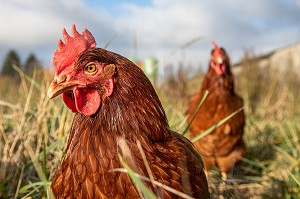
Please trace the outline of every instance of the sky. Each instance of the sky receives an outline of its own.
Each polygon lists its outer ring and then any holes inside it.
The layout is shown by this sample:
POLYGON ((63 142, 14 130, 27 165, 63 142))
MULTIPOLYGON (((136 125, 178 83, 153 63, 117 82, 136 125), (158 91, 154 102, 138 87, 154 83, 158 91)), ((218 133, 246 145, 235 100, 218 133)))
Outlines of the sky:
POLYGON ((70 33, 72 24, 76 24, 77 30, 81 33, 85 27, 94 35, 98 47, 102 47, 113 37, 111 42, 107 49, 127 57, 135 57, 139 59, 150 57, 157 57, 162 68, 170 64, 177 65, 181 63, 195 67, 201 67, 206 70, 210 52, 212 48, 211 40, 215 41, 226 49, 231 58, 232 63, 238 62, 246 50, 251 51, 256 54, 266 53, 274 49, 295 43, 300 41, 300 0, 198 0, 62 0, 0 0, 0 65, 9 50, 14 49, 20 56, 23 63, 31 52, 48 68, 52 67, 51 59, 54 51, 57 47, 57 42, 62 36, 61 32, 64 27, 70 33), (184 45, 188 42, 195 40, 191 45, 184 45))

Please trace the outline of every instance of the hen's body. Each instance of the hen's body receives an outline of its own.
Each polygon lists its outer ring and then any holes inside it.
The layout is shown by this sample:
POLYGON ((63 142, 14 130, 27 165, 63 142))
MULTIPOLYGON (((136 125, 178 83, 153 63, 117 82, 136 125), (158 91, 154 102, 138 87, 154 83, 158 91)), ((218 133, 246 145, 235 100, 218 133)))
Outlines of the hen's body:
MULTIPOLYGON (((123 173, 113 169, 122 168, 118 155, 119 153, 128 165, 138 174, 150 178, 136 141, 140 142, 155 180, 193 197, 198 198, 209 198, 206 178, 203 169, 202 161, 191 143, 184 137, 170 130, 167 121, 164 111, 153 87, 150 82, 139 68, 122 56, 99 48, 91 48, 80 56, 75 65, 79 65, 94 60, 107 64, 112 64, 116 66, 114 74, 114 91, 110 96, 104 99, 97 113, 91 116, 76 113, 69 137, 66 154, 60 168, 55 172, 52 183, 53 192, 58 199, 63 198, 140 198, 139 193, 133 184, 127 173, 123 173)), ((157 195, 163 198, 180 198, 174 194, 159 187, 155 187, 149 182, 145 183, 157 195)))
MULTIPOLYGON (((243 107, 243 99, 234 93, 234 80, 228 64, 228 67, 222 75, 218 75, 211 66, 203 81, 201 90, 190 98, 187 113, 188 120, 190 122, 206 90, 210 92, 190 126, 190 131, 191 137, 195 137, 212 126, 216 124, 232 113, 243 107)), ((200 154, 204 163, 206 170, 208 170, 214 165, 218 166, 222 173, 228 173, 233 167, 235 163, 239 161, 241 157, 245 155, 246 150, 244 142, 242 138, 244 130, 245 120, 243 111, 240 111, 239 113, 209 134, 194 143, 195 147, 200 154)))

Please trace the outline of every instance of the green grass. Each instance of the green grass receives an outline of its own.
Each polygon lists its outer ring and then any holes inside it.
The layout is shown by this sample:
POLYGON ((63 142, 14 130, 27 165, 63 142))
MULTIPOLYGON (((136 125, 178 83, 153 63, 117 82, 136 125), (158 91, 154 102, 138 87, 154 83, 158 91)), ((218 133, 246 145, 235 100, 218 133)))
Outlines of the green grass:
MULTIPOLYGON (((224 184, 217 169, 213 169, 209 174, 209 186, 213 198, 221 197, 226 198, 299 198, 300 194, 300 119, 300 108, 298 104, 300 97, 300 92, 299 88, 300 82, 298 73, 294 72, 289 69, 289 73, 280 73, 272 70, 271 66, 263 69, 259 68, 256 63, 245 59, 244 68, 236 77, 236 91, 244 97, 245 105, 244 110, 246 114, 245 140, 248 150, 246 157, 236 166, 230 179, 224 184)), ((63 103, 61 99, 49 100, 45 94, 54 74, 48 71, 36 71, 32 77, 27 76, 17 69, 20 77, 18 81, 7 77, 0 77, 0 198, 20 198, 24 197, 41 198, 51 198, 49 188, 52 175, 62 160, 64 148, 73 117, 73 115, 63 103)), ((200 89, 203 74, 199 74, 190 78, 182 71, 177 75, 166 78, 162 85, 155 87, 165 109, 171 129, 183 134, 187 126, 185 115, 188 97, 200 89)), ((142 187, 143 191, 152 198, 152 194, 142 187)), ((131 176, 135 178, 134 173, 127 169, 131 176)), ((137 184, 142 183, 137 179, 137 184)))

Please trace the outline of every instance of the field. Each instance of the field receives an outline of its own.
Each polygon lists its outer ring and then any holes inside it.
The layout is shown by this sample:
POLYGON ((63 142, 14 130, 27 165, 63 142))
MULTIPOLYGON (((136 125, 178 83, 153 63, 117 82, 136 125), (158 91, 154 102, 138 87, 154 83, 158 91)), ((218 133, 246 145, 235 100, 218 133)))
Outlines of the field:
MULTIPOLYGON (((261 69, 256 62, 245 59, 242 70, 236 75, 236 91, 244 98, 246 117, 245 139, 248 149, 247 155, 239 165, 237 165, 228 181, 222 182, 221 177, 217 169, 210 172, 208 178, 212 198, 300 198, 300 192, 300 106, 298 105, 300 97, 300 80, 299 73, 290 68, 286 68, 286 71, 279 71, 269 66, 261 69)), ((72 122, 73 115, 62 102, 61 97, 50 101, 46 95, 48 86, 54 75, 48 71, 35 71, 30 77, 18 70, 20 78, 16 79, 5 77, 0 77, 0 198, 46 198, 53 173, 62 160, 64 148, 69 130, 72 122)), ((171 128, 182 134, 187 125, 184 114, 189 96, 200 89, 202 79, 204 74, 200 72, 191 77, 183 67, 179 72, 164 78, 161 84, 155 87, 166 111, 171 128)))

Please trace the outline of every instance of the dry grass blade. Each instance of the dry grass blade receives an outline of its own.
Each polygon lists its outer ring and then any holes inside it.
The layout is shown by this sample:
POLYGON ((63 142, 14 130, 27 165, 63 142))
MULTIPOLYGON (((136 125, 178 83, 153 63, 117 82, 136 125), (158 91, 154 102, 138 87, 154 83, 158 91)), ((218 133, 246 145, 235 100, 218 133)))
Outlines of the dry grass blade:
MULTIPOLYGON (((182 198, 187 199, 194 199, 194 198, 184 193, 178 191, 157 181, 150 181, 152 180, 144 176, 142 176, 136 173, 132 173, 137 177, 138 177, 143 180, 147 182, 150 182, 156 185, 157 186, 162 188, 182 198)), ((126 169, 115 169, 112 171, 123 172, 128 173, 128 170, 126 169)))
POLYGON ((184 131, 183 131, 182 135, 185 135, 188 131, 190 126, 195 118, 204 102, 207 97, 209 93, 210 92, 206 91, 205 92, 194 114, 195 115, 193 115, 191 120, 188 124, 184 131))
POLYGON ((250 165, 257 167, 261 169, 268 169, 263 165, 261 163, 261 162, 251 160, 244 157, 241 157, 241 161, 245 162, 250 165))
MULTIPOLYGON (((145 184, 141 181, 139 176, 128 166, 120 155, 119 154, 119 158, 122 165, 124 167, 132 181, 138 190, 140 190, 143 195, 140 196, 143 197, 144 197, 148 199, 155 199, 156 197, 154 193, 144 185, 145 184)), ((114 171, 116 171, 115 169, 114 171)))
POLYGON ((297 165, 299 164, 299 160, 294 157, 286 151, 280 147, 276 146, 274 146, 274 149, 281 153, 281 155, 282 153, 284 157, 290 159, 288 160, 294 164, 290 164, 292 165, 297 165))
POLYGON ((292 178, 297 184, 299 187, 300 189, 300 182, 289 170, 288 172, 289 174, 292 178))
MULTIPOLYGON (((145 154, 141 145, 141 144, 139 140, 137 140, 137 145, 143 160, 145 166, 148 174, 150 178, 151 182, 154 181, 153 173, 152 172, 149 165, 145 154)), ((157 189, 156 185, 152 183, 153 186, 157 194, 158 193, 160 193, 157 190, 157 189)))
POLYGON ((13 64, 12 67, 19 73, 21 77, 24 77, 27 81, 32 82, 36 89, 40 90, 41 91, 42 89, 40 85, 40 84, 37 83, 34 79, 35 78, 32 78, 23 72, 22 69, 20 69, 17 65, 13 64))
POLYGON ((103 48, 106 49, 107 49, 110 44, 114 38, 116 34, 114 33, 105 44, 103 48))
POLYGON ((8 102, 2 101, 0 99, 0 106, 3 106, 8 107, 14 110, 19 110, 22 108, 14 104, 8 102))
POLYGON ((24 143, 25 148, 27 151, 31 159, 35 168, 35 170, 36 170, 39 177, 42 182, 47 182, 47 177, 46 177, 44 172, 43 171, 41 164, 38 163, 38 160, 36 160, 36 156, 31 145, 27 142, 24 143))
MULTIPOLYGON (((22 130, 25 124, 27 117, 28 116, 26 116, 29 111, 28 111, 30 108, 30 104, 32 97, 33 89, 34 79, 32 79, 31 82, 30 89, 28 93, 21 118, 20 124, 18 126, 17 132, 22 132, 22 130)), ((17 144, 17 142, 25 135, 21 133, 18 133, 13 142, 11 146, 11 148, 9 152, 11 156, 12 157, 13 157, 15 148, 17 144)), ((19 156, 18 155, 14 158, 18 159, 19 156)), ((23 147, 19 148, 19 151, 23 149, 21 148, 23 147)), ((21 70, 20 74, 22 72, 21 70)), ((16 65, 15 67, 17 67, 16 65)))
POLYGON ((18 197, 19 191, 22 181, 23 175, 24 175, 25 165, 22 165, 21 173, 20 176, 17 187, 16 192, 14 198, 15 199, 19 198, 18 197))

